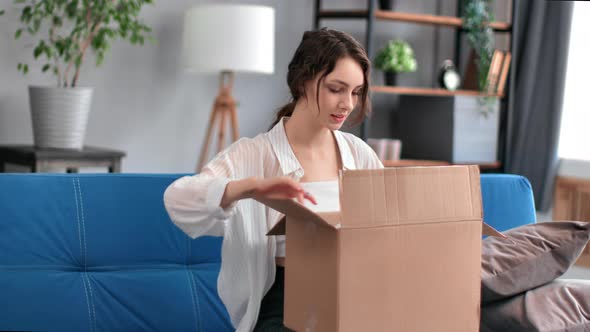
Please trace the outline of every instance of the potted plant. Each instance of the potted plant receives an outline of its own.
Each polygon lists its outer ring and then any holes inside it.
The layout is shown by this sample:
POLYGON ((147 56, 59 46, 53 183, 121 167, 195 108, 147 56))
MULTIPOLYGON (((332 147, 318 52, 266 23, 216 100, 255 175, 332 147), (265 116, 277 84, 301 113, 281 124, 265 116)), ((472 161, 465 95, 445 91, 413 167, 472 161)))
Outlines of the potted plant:
POLYGON ((385 75, 385 85, 395 85, 396 77, 396 73, 409 72, 415 72, 417 68, 417 64, 413 50, 409 44, 402 40, 396 39, 388 42, 377 54, 374 61, 375 67, 383 71, 385 75))
MULTIPOLYGON (((27 33, 35 39, 33 53, 34 59, 42 63, 41 71, 50 73, 56 76, 56 83, 55 87, 43 86, 28 86, 35 147, 43 148, 82 149, 92 94, 92 87, 79 87, 80 69, 87 62, 88 54, 92 49, 96 55, 96 65, 100 66, 113 41, 118 38, 126 39, 133 44, 143 44, 146 39, 152 39, 149 35, 150 28, 137 19, 143 5, 153 3, 153 0, 100 0, 96 1, 84 0, 13 0, 20 14, 20 26, 14 34, 15 39, 19 39, 23 33, 27 33)), ((24 74, 29 73, 29 65, 23 62, 17 64, 17 69, 24 74)), ((5 12, 0 9, 0 15, 5 12)))
MULTIPOLYGON (((469 44, 476 54, 475 62, 477 69, 478 87, 481 92, 485 93, 488 89, 488 74, 494 50, 494 34, 492 29, 488 24, 495 19, 491 10, 492 0, 468 0, 464 5, 462 16, 463 26, 469 44)), ((477 99, 482 113, 485 117, 495 109, 496 97, 492 96, 486 96, 477 99)))
POLYGON ((481 92, 487 90, 487 77, 490 64, 494 49, 494 35, 492 29, 489 25, 489 22, 493 21, 493 16, 490 10, 490 4, 491 0, 468 0, 464 6, 462 18, 463 24, 468 42, 475 52, 477 56, 476 63, 478 70, 478 85, 481 92))

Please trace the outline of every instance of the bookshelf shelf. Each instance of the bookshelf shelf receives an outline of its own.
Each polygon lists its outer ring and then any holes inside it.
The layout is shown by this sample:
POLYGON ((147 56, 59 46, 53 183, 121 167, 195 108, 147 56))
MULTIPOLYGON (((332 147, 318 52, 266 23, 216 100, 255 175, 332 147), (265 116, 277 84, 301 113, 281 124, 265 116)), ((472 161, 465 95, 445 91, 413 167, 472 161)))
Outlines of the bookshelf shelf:
MULTIPOLYGON (((411 23, 426 24, 451 27, 462 28, 463 24, 463 20, 461 18, 449 16, 441 16, 425 14, 403 13, 405 12, 390 11, 376 10, 375 13, 376 18, 383 20, 399 21, 411 23)), ((496 31, 501 32, 505 32, 511 30, 511 25, 506 22, 491 22, 490 27, 496 31)))
MULTIPOLYGON (((419 14, 393 11, 379 10, 375 10, 375 18, 381 20, 397 21, 404 22, 422 24, 426 24, 438 26, 445 26, 455 28, 462 28, 463 22, 461 18, 450 16, 441 16, 425 14, 419 14)), ((363 10, 323 10, 318 13, 320 18, 369 18, 369 11, 363 10)), ((495 21, 490 23, 490 27, 498 32, 510 32, 512 27, 510 23, 506 22, 497 22, 495 21)))
POLYGON ((502 97, 502 95, 496 94, 484 94, 479 91, 475 90, 459 90, 451 91, 443 89, 431 88, 408 87, 398 86, 372 86, 370 90, 374 93, 396 94, 403 95, 412 95, 435 96, 453 96, 457 95, 474 96, 480 96, 484 97, 487 96, 502 97))

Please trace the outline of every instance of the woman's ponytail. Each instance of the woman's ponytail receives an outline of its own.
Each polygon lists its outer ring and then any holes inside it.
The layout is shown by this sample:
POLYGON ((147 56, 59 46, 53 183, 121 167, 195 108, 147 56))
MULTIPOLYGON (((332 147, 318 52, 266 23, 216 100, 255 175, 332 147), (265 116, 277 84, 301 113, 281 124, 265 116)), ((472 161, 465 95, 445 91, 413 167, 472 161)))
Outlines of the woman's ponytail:
POLYGON ((287 104, 281 107, 278 112, 277 111, 276 117, 273 122, 269 129, 269 130, 273 128, 281 119, 283 117, 290 117, 292 114, 294 110, 296 103, 295 101, 292 101, 287 104))

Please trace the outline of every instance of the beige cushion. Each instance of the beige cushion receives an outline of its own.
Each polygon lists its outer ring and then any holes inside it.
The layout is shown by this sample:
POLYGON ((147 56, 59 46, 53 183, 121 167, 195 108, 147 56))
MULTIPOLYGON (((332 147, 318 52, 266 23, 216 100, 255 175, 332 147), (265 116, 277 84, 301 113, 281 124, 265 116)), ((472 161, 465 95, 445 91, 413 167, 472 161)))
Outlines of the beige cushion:
POLYGON ((590 223, 569 221, 560 221, 525 225, 504 232, 507 238, 488 237, 482 241, 482 303, 488 303, 506 298, 545 284, 552 281, 563 274, 576 260, 590 238, 590 223))
POLYGON ((545 332, 575 332, 590 331, 590 280, 572 280, 558 279, 548 284, 502 301, 492 303, 482 307, 480 331, 485 332, 489 331, 518 332, 534 331, 545 332))

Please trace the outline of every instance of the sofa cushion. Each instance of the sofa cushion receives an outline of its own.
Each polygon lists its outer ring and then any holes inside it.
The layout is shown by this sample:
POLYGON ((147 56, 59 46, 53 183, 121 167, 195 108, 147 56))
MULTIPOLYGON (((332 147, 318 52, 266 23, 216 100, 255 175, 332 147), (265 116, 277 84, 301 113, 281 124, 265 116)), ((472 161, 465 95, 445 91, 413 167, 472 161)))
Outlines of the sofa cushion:
POLYGON ((590 223, 570 221, 559 221, 525 225, 503 232, 508 238, 489 237, 483 240, 482 249, 482 303, 487 303, 509 297, 549 282, 562 275, 575 261, 590 238, 590 223))

